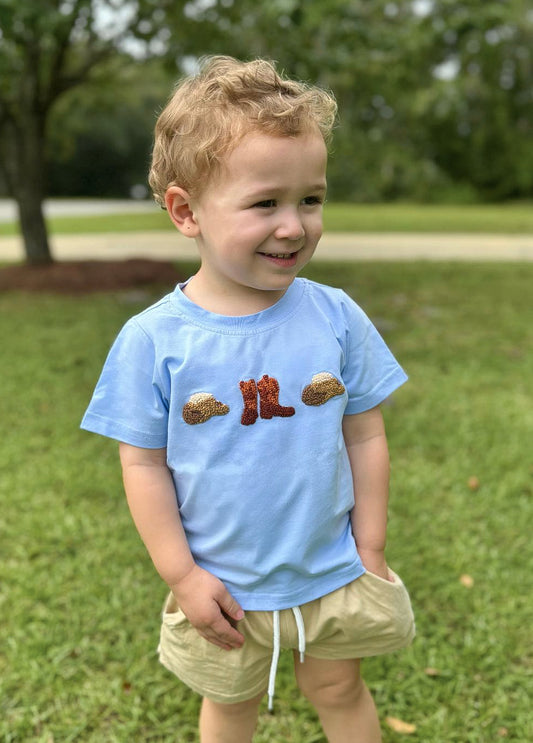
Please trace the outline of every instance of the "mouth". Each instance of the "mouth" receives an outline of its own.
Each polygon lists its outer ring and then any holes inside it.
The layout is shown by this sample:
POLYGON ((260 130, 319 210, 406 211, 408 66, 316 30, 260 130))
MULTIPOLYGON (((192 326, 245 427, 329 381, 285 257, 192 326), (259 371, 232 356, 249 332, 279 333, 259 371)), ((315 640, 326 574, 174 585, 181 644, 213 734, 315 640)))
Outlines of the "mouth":
POLYGON ((285 261, 289 262, 295 259, 299 251, 288 253, 273 253, 261 251, 259 254, 267 258, 275 260, 285 261))

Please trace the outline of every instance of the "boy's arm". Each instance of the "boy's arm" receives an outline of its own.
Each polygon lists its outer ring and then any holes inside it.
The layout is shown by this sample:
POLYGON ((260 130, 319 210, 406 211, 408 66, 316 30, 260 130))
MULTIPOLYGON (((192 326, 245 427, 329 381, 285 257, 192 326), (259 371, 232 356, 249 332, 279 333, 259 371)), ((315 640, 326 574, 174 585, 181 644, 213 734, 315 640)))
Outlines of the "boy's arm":
POLYGON ((133 520, 158 572, 173 592, 183 612, 202 637, 225 650, 241 646, 244 638, 230 623, 226 616, 237 621, 244 617, 243 611, 218 578, 196 565, 190 551, 179 513, 173 480, 166 463, 166 449, 144 449, 121 443, 119 449, 126 495, 133 520))
POLYGON ((351 518, 353 531, 359 555, 366 569, 382 578, 388 579, 387 567, 384 553, 386 541, 387 513, 389 484, 389 456, 384 424, 380 408, 376 407, 368 411, 358 414, 343 416, 343 432, 352 471, 355 502, 351 518))

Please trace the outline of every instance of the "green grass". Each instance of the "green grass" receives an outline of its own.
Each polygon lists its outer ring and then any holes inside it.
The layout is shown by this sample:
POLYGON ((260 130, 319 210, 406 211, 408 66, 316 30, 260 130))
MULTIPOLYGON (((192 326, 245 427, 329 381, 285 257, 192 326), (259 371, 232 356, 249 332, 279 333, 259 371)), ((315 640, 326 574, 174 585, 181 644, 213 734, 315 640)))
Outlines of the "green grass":
MULTIPOLYGON (((312 278, 345 287, 374 319, 411 378, 384 408, 393 464, 388 557, 411 591, 419 633, 412 648, 391 656, 365 660, 363 669, 382 717, 393 716, 417 725, 416 732, 405 738, 383 724, 384 743, 491 743, 502 739, 522 743, 533 740, 530 706, 531 677, 532 437, 531 381, 533 373, 530 289, 533 282, 532 264, 317 264, 307 270, 312 278), (475 581, 469 589, 459 581, 465 573, 475 581), (478 490, 467 485, 472 475, 480 479, 478 490)), ((6 743, 145 743, 194 743, 198 699, 158 665, 156 654, 160 608, 165 592, 131 523, 122 492, 115 444, 77 429, 111 340, 127 317, 156 298, 157 293, 125 293, 72 298, 5 293, 0 296, 0 327, 3 364, 0 410, 3 434, 0 455, 0 740, 6 743)), ((296 690, 288 654, 282 655, 274 717, 262 710, 256 743, 325 743, 314 713, 296 690)))
POLYGON ((467 205, 366 204, 354 205, 333 203, 326 204, 324 214, 325 229, 333 231, 360 232, 418 232, 429 233, 433 232, 454 233, 533 233, 533 208, 526 204, 467 205))
MULTIPOLYGON (((350 232, 404 232, 485 233, 512 234, 533 232, 533 210, 530 204, 466 205, 462 206, 448 205, 380 204, 349 204, 327 203, 324 212, 325 231, 350 232)), ((50 218, 49 225, 51 234, 94 233, 161 230, 174 229, 166 213, 161 210, 150 213, 144 213, 50 218)), ((0 237, 16 234, 18 227, 13 223, 0 223, 0 237)))
MULTIPOLYGON (((60 217, 48 218, 47 223, 51 234, 67 234, 145 231, 175 229, 171 223, 166 212, 162 210, 151 212, 146 212, 123 214, 114 214, 79 216, 60 217)), ((18 224, 11 222, 0 223, 0 236, 7 236, 18 234, 18 224)))

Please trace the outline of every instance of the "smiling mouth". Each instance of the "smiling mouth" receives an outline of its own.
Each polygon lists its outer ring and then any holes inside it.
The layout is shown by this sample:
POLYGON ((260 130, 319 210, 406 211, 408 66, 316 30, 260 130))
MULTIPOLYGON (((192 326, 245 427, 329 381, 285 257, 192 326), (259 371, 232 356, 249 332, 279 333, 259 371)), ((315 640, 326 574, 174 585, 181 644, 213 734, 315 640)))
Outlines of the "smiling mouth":
POLYGON ((260 254, 265 256, 267 257, 285 260, 288 260, 294 257, 298 251, 294 251, 296 252, 288 253, 273 253, 261 252, 260 254))

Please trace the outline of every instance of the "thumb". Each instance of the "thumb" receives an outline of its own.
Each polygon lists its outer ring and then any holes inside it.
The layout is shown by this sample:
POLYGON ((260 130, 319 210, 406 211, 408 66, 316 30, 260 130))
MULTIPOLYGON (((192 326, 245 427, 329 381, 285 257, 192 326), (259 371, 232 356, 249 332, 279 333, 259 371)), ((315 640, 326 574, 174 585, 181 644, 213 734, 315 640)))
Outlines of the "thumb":
POLYGON ((244 618, 244 611, 238 603, 226 589, 220 596, 218 603, 223 612, 233 619, 239 621, 244 618))

